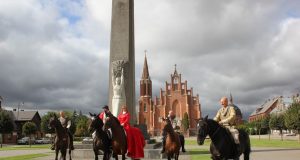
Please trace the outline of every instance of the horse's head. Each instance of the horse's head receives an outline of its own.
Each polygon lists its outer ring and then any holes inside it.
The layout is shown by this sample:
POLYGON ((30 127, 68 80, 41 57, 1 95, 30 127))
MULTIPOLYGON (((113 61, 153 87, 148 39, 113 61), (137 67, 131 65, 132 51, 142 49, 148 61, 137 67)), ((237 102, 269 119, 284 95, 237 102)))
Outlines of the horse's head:
POLYGON ((103 125, 104 125, 103 122, 99 117, 99 115, 89 113, 91 117, 91 122, 88 129, 90 133, 91 132, 92 132, 98 129, 102 129, 103 125))
POLYGON ((119 121, 115 116, 110 113, 108 113, 107 112, 106 117, 107 115, 106 122, 104 125, 105 130, 106 129, 113 128, 113 127, 118 125, 119 126, 120 126, 120 122, 119 121))
POLYGON ((197 132, 198 130, 197 137, 197 142, 199 145, 203 145, 205 139, 208 134, 208 124, 207 122, 208 116, 207 116, 204 118, 197 119, 197 132))
POLYGON ((53 117, 50 117, 48 125, 48 128, 53 129, 53 128, 57 128, 57 125, 60 124, 56 115, 55 113, 53 117))
POLYGON ((171 122, 169 118, 161 118, 164 124, 164 128, 162 129, 166 132, 170 132, 173 131, 172 125, 171 122))

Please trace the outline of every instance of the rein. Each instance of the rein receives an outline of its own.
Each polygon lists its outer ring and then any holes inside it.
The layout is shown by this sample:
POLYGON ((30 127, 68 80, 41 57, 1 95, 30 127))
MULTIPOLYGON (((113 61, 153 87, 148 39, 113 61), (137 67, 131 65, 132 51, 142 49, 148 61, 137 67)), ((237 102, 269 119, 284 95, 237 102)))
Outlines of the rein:
POLYGON ((214 137, 219 131, 221 127, 219 125, 218 127, 214 132, 211 137, 211 138, 215 138, 214 137))

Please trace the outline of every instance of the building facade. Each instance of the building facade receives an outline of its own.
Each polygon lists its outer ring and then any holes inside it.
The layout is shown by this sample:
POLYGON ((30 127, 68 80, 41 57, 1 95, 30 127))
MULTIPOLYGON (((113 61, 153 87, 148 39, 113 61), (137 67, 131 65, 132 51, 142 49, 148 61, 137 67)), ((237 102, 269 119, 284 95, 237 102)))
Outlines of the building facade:
POLYGON ((149 134, 153 136, 160 135, 163 128, 163 124, 160 119, 167 116, 169 111, 172 110, 176 115, 177 121, 182 131, 183 129, 181 123, 185 113, 187 113, 189 118, 189 134, 195 134, 197 125, 195 119, 201 118, 201 105, 199 99, 199 95, 194 96, 193 88, 188 89, 187 81, 182 82, 181 74, 178 74, 177 70, 175 65, 175 70, 173 74, 171 74, 171 80, 169 84, 166 80, 165 84, 164 89, 160 88, 159 97, 152 97, 152 82, 149 73, 147 61, 147 58, 145 57, 143 70, 142 77, 140 81, 140 89, 139 106, 138 123, 147 125, 147 130, 149 134))
POLYGON ((250 122, 262 119, 270 115, 271 114, 279 114, 283 113, 289 108, 292 103, 298 103, 300 102, 300 98, 299 94, 297 94, 290 97, 285 97, 281 96, 273 98, 274 99, 269 99, 263 104, 254 111, 253 111, 249 117, 249 122, 250 122))
POLYGON ((16 144, 18 139, 22 138, 24 136, 22 133, 22 129, 23 125, 27 122, 31 122, 35 123, 37 127, 37 131, 35 135, 33 135, 37 138, 39 138, 42 136, 41 129, 41 125, 40 127, 41 122, 41 118, 38 112, 39 111, 26 111, 22 110, 18 111, 16 110, 12 110, 14 111, 8 111, 8 112, 10 116, 13 121, 14 128, 12 133, 4 134, 3 135, 3 143, 6 144, 16 144))

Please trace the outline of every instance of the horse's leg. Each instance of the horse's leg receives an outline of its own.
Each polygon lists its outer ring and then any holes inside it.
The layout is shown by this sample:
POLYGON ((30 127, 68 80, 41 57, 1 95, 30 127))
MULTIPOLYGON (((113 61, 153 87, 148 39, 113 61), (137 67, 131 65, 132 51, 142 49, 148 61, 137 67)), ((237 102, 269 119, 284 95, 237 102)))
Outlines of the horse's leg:
POLYGON ((118 160, 118 154, 115 154, 114 152, 113 157, 114 158, 116 159, 114 160, 118 160))
POLYGON ((59 150, 57 149, 55 149, 55 160, 58 160, 58 156, 59 150))
POLYGON ((72 150, 70 148, 69 150, 69 160, 72 160, 71 154, 72 150))
POLYGON ((175 160, 178 160, 179 158, 179 152, 175 154, 175 160))
POLYGON ((62 149, 61 151, 62 159, 65 160, 66 160, 66 152, 67 150, 66 149, 62 149))
MULTIPOLYGON (((95 160, 98 160, 98 148, 94 147, 93 149, 95 158, 95 160)), ((104 152, 103 160, 105 160, 105 154, 104 152)))
POLYGON ((123 153, 122 156, 122 160, 123 160, 127 159, 125 157, 125 153, 123 153))
POLYGON ((168 154, 167 158, 168 156, 168 160, 171 160, 171 156, 168 154))

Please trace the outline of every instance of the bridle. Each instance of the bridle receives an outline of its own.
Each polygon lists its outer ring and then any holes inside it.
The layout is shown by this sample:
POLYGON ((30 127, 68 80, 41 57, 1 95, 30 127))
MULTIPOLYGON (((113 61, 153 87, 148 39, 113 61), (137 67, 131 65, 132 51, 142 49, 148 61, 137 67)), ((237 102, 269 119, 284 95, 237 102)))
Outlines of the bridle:
MULTIPOLYGON (((218 133, 221 127, 221 126, 218 126, 218 128, 213 132, 213 134, 211 135, 211 138, 214 138, 216 134, 218 133)), ((205 131, 207 132, 205 133, 206 135, 208 134, 209 131, 209 129, 207 124, 207 122, 205 123, 206 125, 203 126, 205 127, 205 131), (206 134, 207 133, 207 134, 206 134)), ((198 122, 198 125, 199 125, 199 122, 198 122)))

